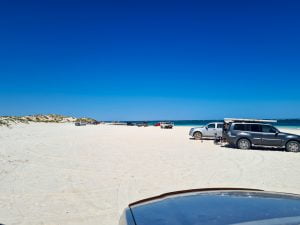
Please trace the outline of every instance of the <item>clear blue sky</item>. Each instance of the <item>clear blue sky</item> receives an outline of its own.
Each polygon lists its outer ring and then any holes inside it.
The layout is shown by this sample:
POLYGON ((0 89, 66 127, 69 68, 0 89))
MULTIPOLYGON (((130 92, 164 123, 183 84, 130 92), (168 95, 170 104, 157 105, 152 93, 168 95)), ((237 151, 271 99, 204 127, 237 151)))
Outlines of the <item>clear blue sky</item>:
POLYGON ((153 0, 125 1, 94 1, 60 0, 24 1, 2 0, 0 4, 0 115, 20 115, 42 113, 55 113, 79 116, 88 116, 103 120, 194 119, 215 119, 231 117, 300 118, 300 1, 262 1, 157 1, 153 0))

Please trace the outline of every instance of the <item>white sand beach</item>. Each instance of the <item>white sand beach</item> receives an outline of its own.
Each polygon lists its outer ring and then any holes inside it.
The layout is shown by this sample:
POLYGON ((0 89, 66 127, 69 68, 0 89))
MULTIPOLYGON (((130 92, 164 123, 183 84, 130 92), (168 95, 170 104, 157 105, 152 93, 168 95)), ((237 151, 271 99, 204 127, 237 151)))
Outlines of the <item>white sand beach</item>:
MULTIPOLYGON (((10 128, 0 127, 0 224, 11 225, 78 225, 88 224, 113 225, 118 224, 119 217, 122 211, 130 202, 167 192, 185 189, 213 187, 232 187, 257 188, 272 191, 300 193, 300 154, 280 151, 252 150, 245 151, 216 145, 211 141, 200 141, 190 140, 188 135, 189 127, 176 127, 171 130, 165 130, 155 127, 141 127, 113 126, 105 125, 76 127, 72 124, 38 123, 14 125, 10 128)), ((300 130, 285 130, 287 131, 300 134, 300 130)))

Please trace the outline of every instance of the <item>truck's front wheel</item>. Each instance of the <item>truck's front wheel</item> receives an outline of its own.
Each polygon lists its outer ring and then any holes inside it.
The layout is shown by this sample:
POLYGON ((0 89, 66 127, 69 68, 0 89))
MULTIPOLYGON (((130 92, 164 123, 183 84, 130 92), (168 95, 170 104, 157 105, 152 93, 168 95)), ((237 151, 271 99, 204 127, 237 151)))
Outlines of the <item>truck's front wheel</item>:
POLYGON ((289 141, 286 145, 286 150, 290 152, 299 152, 300 150, 300 146, 299 142, 295 141, 289 141))
POLYGON ((202 138, 202 133, 198 131, 194 133, 193 136, 196 140, 201 140, 202 138))

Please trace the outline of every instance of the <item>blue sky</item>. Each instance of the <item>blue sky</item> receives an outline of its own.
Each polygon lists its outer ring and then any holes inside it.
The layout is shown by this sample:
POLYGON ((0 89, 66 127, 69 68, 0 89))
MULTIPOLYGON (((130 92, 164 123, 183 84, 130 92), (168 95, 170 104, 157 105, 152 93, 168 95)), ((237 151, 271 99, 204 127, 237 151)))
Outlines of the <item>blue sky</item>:
POLYGON ((88 116, 103 120, 200 119, 220 119, 226 117, 300 118, 300 1, 121 1, 88 1, 66 0, 24 1, 2 0, 0 4, 0 103, 0 115, 19 115, 43 113, 54 113, 78 116, 88 116))

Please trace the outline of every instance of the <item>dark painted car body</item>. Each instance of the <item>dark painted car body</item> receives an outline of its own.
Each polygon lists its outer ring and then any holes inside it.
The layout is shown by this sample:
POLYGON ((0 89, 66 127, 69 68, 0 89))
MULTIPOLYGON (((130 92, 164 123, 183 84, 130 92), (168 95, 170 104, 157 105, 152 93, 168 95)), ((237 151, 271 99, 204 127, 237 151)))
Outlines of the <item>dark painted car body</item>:
POLYGON ((276 128, 268 124, 252 123, 231 123, 228 129, 223 129, 223 138, 230 144, 236 146, 238 141, 242 138, 248 139, 252 143, 250 145, 271 147, 284 148, 289 141, 295 141, 300 142, 300 136, 298 135, 281 132, 276 128))
POLYGON ((266 192, 261 190, 249 189, 200 189, 196 190, 192 190, 169 193, 130 204, 123 214, 120 220, 120 225, 213 225, 233 224, 254 225, 270 224, 271 225, 284 224, 293 225, 300 224, 300 195, 282 193, 266 192))

